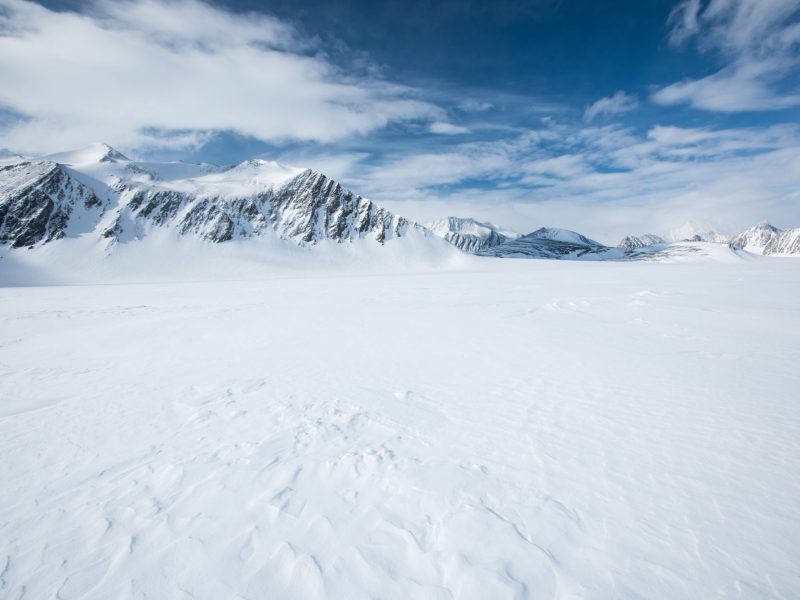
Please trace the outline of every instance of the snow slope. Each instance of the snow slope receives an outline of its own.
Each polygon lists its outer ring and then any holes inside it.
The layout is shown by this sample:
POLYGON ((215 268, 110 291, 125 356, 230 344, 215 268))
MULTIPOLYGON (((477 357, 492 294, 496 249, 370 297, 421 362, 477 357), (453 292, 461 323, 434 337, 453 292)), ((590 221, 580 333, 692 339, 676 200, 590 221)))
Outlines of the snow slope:
POLYGON ((800 274, 794 261, 738 256, 728 251, 722 261, 714 256, 672 264, 469 259, 464 265, 417 273, 390 267, 366 273, 323 267, 316 271, 277 270, 246 281, 0 288, 0 597, 6 598, 643 598, 793 598, 800 589, 800 412, 796 398, 800 383, 800 274))

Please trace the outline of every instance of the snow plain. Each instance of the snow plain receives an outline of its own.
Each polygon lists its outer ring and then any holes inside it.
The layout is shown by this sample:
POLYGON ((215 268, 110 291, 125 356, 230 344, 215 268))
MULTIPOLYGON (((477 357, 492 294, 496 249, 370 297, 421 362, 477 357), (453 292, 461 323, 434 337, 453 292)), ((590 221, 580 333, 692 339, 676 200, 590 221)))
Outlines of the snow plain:
POLYGON ((790 259, 734 256, 725 250, 725 258, 629 263, 477 259, 414 270, 407 268, 273 270, 239 280, 123 283, 119 273, 114 283, 0 288, 0 595, 4 598, 797 598, 800 588, 800 261, 790 259))

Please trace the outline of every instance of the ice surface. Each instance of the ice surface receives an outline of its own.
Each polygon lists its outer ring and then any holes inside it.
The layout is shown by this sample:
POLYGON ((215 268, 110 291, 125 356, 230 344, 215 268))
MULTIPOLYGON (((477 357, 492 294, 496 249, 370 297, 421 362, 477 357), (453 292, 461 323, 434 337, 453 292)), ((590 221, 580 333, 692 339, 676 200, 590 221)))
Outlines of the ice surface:
MULTIPOLYGON (((0 288, 0 597, 7 598, 718 598, 793 598, 800 589, 800 370, 800 271, 796 260, 728 254, 727 258, 640 263, 472 260, 417 272, 377 265, 369 273, 325 267, 241 271, 242 281, 87 285, 111 277, 110 272, 83 272, 85 286, 0 288)), ((37 258, 46 282, 46 254, 14 254, 37 258)), ((8 284, 12 265, 0 263, 8 284)))

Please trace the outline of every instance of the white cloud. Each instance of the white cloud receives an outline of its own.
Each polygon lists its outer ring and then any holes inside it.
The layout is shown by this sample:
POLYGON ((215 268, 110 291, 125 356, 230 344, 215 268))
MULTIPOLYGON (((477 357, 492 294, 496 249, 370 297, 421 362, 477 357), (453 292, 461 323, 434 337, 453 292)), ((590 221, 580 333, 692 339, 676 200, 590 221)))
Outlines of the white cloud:
POLYGON ((310 53, 310 43, 300 39, 291 27, 273 18, 255 14, 234 14, 195 0, 164 3, 153 0, 100 1, 89 5, 85 12, 56 12, 23 0, 0 0, 0 106, 25 116, 2 131, 4 145, 19 151, 34 153, 79 146, 98 139, 126 149, 144 146, 172 146, 197 143, 213 131, 232 131, 264 140, 294 139, 325 142, 383 127, 393 121, 442 119, 442 109, 416 98, 414 90, 373 78, 347 76, 324 59, 310 53))
POLYGON ((634 110, 638 107, 638 100, 634 95, 629 95, 622 91, 619 91, 611 96, 605 97, 598 100, 585 109, 584 115, 584 119, 587 123, 591 122, 600 115, 613 115, 625 113, 634 110))
POLYGON ((719 56, 726 65, 714 74, 698 79, 689 79, 666 86, 656 91, 651 98, 657 103, 664 105, 686 103, 696 108, 713 111, 728 112, 781 109, 800 105, 800 92, 796 84, 796 76, 800 63, 800 0, 711 0, 705 7, 697 0, 685 0, 677 5, 670 15, 668 24, 671 28, 669 38, 672 45, 681 46, 694 39, 699 51, 719 56))
POLYGON ((443 135, 454 135, 465 134, 471 132, 468 128, 450 123, 441 121, 436 121, 430 124, 429 129, 431 133, 443 135))

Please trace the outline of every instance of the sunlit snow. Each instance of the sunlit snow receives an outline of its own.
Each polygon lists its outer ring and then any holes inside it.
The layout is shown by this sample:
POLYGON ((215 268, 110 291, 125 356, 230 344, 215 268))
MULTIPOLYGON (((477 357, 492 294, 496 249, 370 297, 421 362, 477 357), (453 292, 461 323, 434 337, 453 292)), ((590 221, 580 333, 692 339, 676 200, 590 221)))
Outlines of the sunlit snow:
MULTIPOLYGON (((102 269, 75 272, 72 286, 0 287, 0 595, 4 598, 636 598, 795 597, 800 586, 800 369, 800 273, 797 260, 736 255, 723 246, 715 253, 662 262, 577 262, 467 258, 439 260, 366 259, 361 269, 298 254, 273 265, 230 255, 230 263, 187 251, 174 271, 144 255, 114 254, 102 269)), ((4 284, 52 282, 46 259, 23 269, 6 264, 4 284)))

